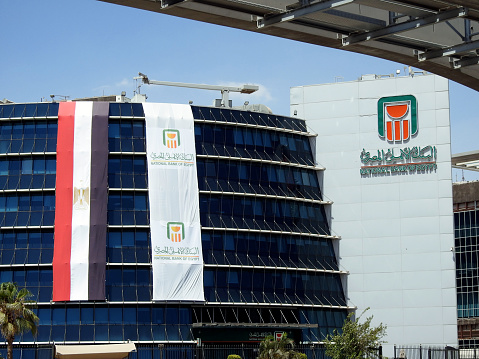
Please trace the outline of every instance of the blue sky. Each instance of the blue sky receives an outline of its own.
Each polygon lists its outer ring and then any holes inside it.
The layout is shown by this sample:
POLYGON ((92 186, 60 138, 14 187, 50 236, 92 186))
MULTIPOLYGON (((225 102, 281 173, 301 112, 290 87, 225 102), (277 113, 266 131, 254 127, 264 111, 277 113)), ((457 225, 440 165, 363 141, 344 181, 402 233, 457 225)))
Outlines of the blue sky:
MULTIPOLYGON (((0 11, 1 46, 0 55, 0 99, 6 98, 16 102, 36 102, 42 99, 50 100, 50 94, 69 96, 73 98, 115 94, 126 91, 129 98, 135 89, 134 77, 139 71, 156 80, 216 84, 258 84, 261 89, 256 95, 232 95, 234 104, 239 105, 246 101, 265 104, 278 114, 289 115, 289 87, 334 82, 338 76, 344 81, 354 80, 363 74, 388 74, 404 69, 404 65, 380 59, 254 33, 247 32, 91 0, 35 0, 13 1, 1 0, 0 11)), ((450 81, 450 95, 452 146, 452 153, 478 150, 479 114, 476 108, 479 101, 479 93, 450 81)), ((219 96, 216 92, 158 86, 142 86, 141 92, 148 95, 149 101, 186 103, 190 100, 199 105, 209 105, 219 96)), ((464 171, 465 180, 479 179, 478 173, 464 171)), ((452 180, 461 179, 462 172, 454 172, 452 180)))

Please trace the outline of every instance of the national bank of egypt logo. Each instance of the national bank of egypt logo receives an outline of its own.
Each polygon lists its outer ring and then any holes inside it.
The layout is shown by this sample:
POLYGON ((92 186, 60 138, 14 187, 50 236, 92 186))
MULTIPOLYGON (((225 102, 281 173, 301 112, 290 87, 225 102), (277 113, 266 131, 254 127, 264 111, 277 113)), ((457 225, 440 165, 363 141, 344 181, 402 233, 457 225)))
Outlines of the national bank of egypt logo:
POLYGON ((164 129, 163 132, 163 143, 166 147, 171 148, 176 148, 181 145, 180 144, 180 134, 178 130, 174 129, 164 129))
POLYGON ((168 222, 167 225, 167 237, 173 242, 180 242, 185 239, 184 236, 184 224, 181 222, 168 222))
POLYGON ((387 139, 387 141, 392 143, 405 141, 418 132, 417 111, 417 101, 415 97, 410 95, 401 96, 383 97, 378 100, 378 130, 379 136, 387 139))

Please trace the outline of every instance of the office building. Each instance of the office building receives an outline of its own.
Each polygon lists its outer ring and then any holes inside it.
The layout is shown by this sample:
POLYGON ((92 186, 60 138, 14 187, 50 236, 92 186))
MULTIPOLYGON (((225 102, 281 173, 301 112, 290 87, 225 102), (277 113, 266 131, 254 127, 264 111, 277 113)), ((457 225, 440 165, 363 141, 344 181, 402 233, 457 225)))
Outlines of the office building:
POLYGON ((458 310, 458 332, 459 344, 461 348, 476 348, 479 341, 479 285, 478 281, 479 275, 478 248, 479 198, 479 182, 475 181, 473 182, 462 182, 454 183, 453 188, 454 212, 455 234, 456 274, 458 310))
POLYGON ((29 289, 38 303, 39 329, 35 339, 29 333, 16 338, 16 347, 26 348, 31 344, 98 344, 135 342, 139 353, 156 351, 159 343, 232 342, 258 342, 266 335, 285 331, 298 342, 319 342, 335 328, 341 327, 350 307, 346 303, 342 282, 347 273, 339 269, 335 252, 339 237, 331 235, 328 214, 331 204, 322 197, 323 168, 315 163, 314 143, 318 139, 309 132, 303 120, 260 112, 211 107, 182 106, 193 137, 174 128, 174 117, 158 138, 146 139, 144 108, 158 109, 156 104, 78 101, 78 102, 10 104, 0 105, 0 281, 11 281, 29 289), (151 224, 174 207, 199 220, 201 227, 200 245, 179 248, 193 237, 186 221, 168 222, 168 239, 168 246, 152 245, 151 224), (169 182, 150 184, 151 166, 166 168, 164 174, 169 182), (197 176, 184 177, 180 167, 196 168, 197 176), (153 280, 152 265, 158 261, 165 265, 153 280), (159 204, 163 211, 157 218, 149 212, 159 204), (196 267, 185 267, 181 262, 195 261, 196 267), (151 147, 164 145, 164 150, 152 152, 151 147), (186 193, 185 197, 170 200, 177 193, 186 193), (163 295, 160 289, 168 287, 170 291, 163 295), (168 266, 169 260, 180 265, 168 266))
POLYGON ((365 75, 356 81, 296 87, 291 89, 291 113, 306 120, 308 127, 318 134, 316 153, 317 162, 326 168, 323 196, 335 203, 331 206, 332 232, 341 236, 339 249, 340 267, 350 272, 346 288, 346 299, 349 306, 358 306, 358 314, 370 306, 369 315, 374 315, 373 324, 381 322, 387 326, 385 355, 390 356, 394 345, 422 346, 457 346, 456 303, 450 138, 448 81, 438 76, 411 72, 408 76, 392 75, 383 76, 365 75))

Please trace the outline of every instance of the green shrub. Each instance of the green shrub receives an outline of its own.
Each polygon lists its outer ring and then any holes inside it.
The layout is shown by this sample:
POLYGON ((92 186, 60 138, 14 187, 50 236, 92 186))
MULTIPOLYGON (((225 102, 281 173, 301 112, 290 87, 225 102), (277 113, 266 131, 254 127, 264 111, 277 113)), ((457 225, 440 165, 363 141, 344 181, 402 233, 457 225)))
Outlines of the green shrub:
POLYGON ((232 354, 228 355, 227 359, 241 359, 241 356, 235 354, 232 354))

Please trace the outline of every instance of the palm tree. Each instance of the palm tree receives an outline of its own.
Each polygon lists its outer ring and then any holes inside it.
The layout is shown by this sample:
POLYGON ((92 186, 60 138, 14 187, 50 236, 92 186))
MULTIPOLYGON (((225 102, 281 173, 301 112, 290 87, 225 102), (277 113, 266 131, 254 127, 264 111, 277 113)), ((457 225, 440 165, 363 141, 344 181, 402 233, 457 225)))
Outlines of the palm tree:
POLYGON ((287 333, 283 333, 279 340, 271 336, 266 337, 260 344, 259 355, 257 359, 294 359, 301 358, 303 354, 298 352, 294 351, 294 341, 287 337, 287 333))
POLYGON ((28 299, 32 297, 32 293, 24 288, 19 290, 16 284, 11 282, 0 283, 0 332, 7 342, 7 359, 13 359, 13 342, 16 335, 25 332, 31 331, 33 335, 36 335, 39 319, 32 309, 35 305, 35 301, 28 299))

